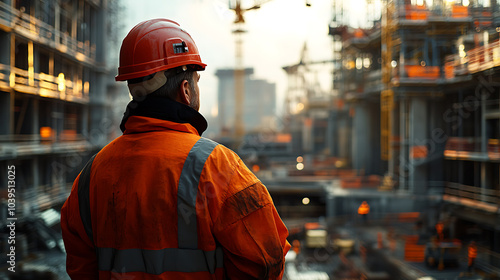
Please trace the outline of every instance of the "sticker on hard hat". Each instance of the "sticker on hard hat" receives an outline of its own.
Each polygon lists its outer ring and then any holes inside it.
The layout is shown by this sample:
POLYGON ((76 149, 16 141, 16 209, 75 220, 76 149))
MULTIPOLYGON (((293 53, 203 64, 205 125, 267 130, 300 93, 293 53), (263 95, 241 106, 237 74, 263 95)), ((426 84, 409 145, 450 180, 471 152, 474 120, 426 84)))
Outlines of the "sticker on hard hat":
POLYGON ((184 41, 180 43, 175 43, 173 44, 174 52, 175 54, 180 53, 185 53, 189 51, 187 45, 186 47, 186 43, 184 41))

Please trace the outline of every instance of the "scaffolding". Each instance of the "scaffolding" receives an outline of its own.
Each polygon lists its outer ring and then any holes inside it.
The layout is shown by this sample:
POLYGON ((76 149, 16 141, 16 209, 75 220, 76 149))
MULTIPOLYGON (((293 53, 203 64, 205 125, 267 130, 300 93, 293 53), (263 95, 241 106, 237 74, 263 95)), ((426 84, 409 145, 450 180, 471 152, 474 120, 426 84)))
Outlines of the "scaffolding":
MULTIPOLYGON (((107 5, 111 5, 111 1, 104 3, 92 0, 72 1, 0 1, 0 112, 0 166, 15 165, 19 180, 15 195, 19 194, 19 218, 23 215, 34 215, 52 207, 60 207, 65 200, 77 175, 90 153, 94 152, 106 144, 117 135, 114 126, 118 127, 117 120, 111 114, 111 108, 117 105, 123 99, 109 96, 116 93, 113 87, 107 87, 106 80, 112 81, 112 77, 107 74, 104 52, 109 42, 105 37, 105 31, 95 27, 100 23, 104 24, 106 14, 97 10, 106 10, 107 5)), ((129 97, 122 91, 125 101, 129 97)))

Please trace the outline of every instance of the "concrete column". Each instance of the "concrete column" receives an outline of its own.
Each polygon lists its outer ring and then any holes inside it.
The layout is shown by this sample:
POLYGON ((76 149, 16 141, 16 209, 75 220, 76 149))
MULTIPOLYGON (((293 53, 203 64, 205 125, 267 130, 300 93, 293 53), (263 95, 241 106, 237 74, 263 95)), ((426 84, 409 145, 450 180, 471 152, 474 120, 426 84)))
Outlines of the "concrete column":
POLYGON ((350 121, 347 117, 348 116, 343 116, 340 123, 339 122, 338 137, 338 157, 348 159, 352 158, 352 153, 351 155, 352 148, 351 133, 352 135, 350 121))
POLYGON ((390 145, 391 153, 388 164, 388 173, 393 176, 393 177, 397 175, 397 170, 400 165, 400 158, 399 160, 400 151, 394 146, 395 142, 392 141, 399 135, 400 128, 399 126, 400 122, 399 109, 399 105, 396 98, 399 95, 397 90, 394 92, 393 105, 394 103, 392 110, 389 112, 391 121, 389 140, 390 145))
MULTIPOLYGON (((0 92, 0 123, 3 125, 0 125, 0 135, 13 134, 13 117, 14 95, 10 92, 0 92)), ((0 32, 0 63, 6 66, 10 66, 11 62, 11 40, 12 38, 10 33, 0 32)), ((10 71, 2 71, 5 76, 4 81, 9 82, 10 71)), ((12 1, 7 1, 6 4, 10 5, 12 1)))
POLYGON ((89 111, 89 106, 87 105, 83 105, 82 108, 82 115, 80 116, 81 130, 79 133, 80 133, 83 135, 88 135, 89 125, 88 121, 89 111))
POLYGON ((106 41, 107 43, 106 34, 106 28, 99 28, 105 26, 106 26, 106 18, 107 6, 106 1, 101 1, 101 7, 95 10, 96 15, 95 19, 96 23, 95 27, 100 27, 92 29, 95 34, 96 38, 95 45, 96 43, 96 60, 100 62, 105 62, 106 54, 106 41))
POLYGON ((34 43, 33 56, 33 65, 34 73, 40 73, 40 54, 39 47, 35 44, 34 43))
POLYGON ((56 137, 56 141, 60 141, 60 134, 62 133, 63 129, 63 121, 64 117, 63 104, 60 102, 54 102, 51 104, 52 110, 52 123, 53 123, 52 127, 55 131, 56 137))
POLYGON ((338 156, 337 149, 339 137, 338 136, 337 126, 338 128, 338 122, 334 121, 336 120, 337 111, 330 110, 328 116, 327 126, 326 139, 326 147, 328 148, 330 157, 331 156, 338 156))
POLYGON ((432 65, 435 66, 440 65, 439 60, 441 56, 440 55, 438 45, 436 39, 437 38, 431 38, 432 56, 432 65))
POLYGON ((406 48, 406 42, 404 32, 402 32, 400 33, 401 39, 401 49, 399 57, 399 61, 396 69, 399 73, 397 74, 401 77, 405 77, 405 58, 407 46, 406 48))
MULTIPOLYGON (((39 135, 39 122, 40 124, 39 117, 40 119, 39 112, 39 99, 37 98, 31 98, 31 112, 32 116, 31 118, 32 124, 31 129, 32 129, 31 133, 35 135, 39 135)), ((38 136, 36 139, 38 140, 38 136)))
POLYGON ((9 65, 10 65, 10 58, 11 54, 10 49, 11 45, 10 41, 12 36, 8 33, 2 32, 0 32, 0 64, 9 65))
POLYGON ((380 114, 377 106, 372 103, 364 102, 354 104, 355 111, 352 128, 352 137, 351 141, 352 145, 352 154, 353 168, 359 170, 364 170, 365 174, 378 174, 381 172, 380 163, 380 114))
POLYGON ((407 100, 403 98, 400 102, 400 134, 401 138, 400 141, 399 168, 399 190, 405 190, 408 188, 407 181, 407 169, 406 171, 408 160, 409 160, 408 155, 408 141, 407 134, 408 136, 407 129, 408 131, 407 122, 407 100))
MULTIPOLYGON (((428 142, 427 127, 427 103, 426 97, 419 97, 413 97, 409 100, 410 104, 409 121, 409 149, 413 146, 424 145, 428 142)), ((416 194, 423 194, 426 192, 427 184, 427 169, 425 164, 418 165, 419 162, 410 158, 408 167, 409 177, 409 192, 416 194)))
POLYGON ((59 44, 60 42, 60 38, 59 34, 60 30, 60 7, 57 1, 54 5, 54 20, 55 18, 54 26, 55 32, 56 30, 54 37, 56 44, 59 44))
POLYGON ((38 156, 34 156, 31 161, 33 172, 32 170, 33 180, 33 186, 34 188, 38 188, 40 185, 39 165, 39 158, 38 156))
POLYGON ((12 134, 13 130, 13 94, 12 94, 8 92, 1 92, 0 90, 0 123, 3 125, 0 125, 0 135, 3 135, 12 134))
POLYGON ((304 118, 304 122, 302 125, 302 150, 307 153, 311 153, 313 151, 314 145, 314 137, 313 133, 314 119, 310 116, 305 116, 304 118))
POLYGON ((327 193, 326 206, 326 214, 327 220, 333 220, 333 217, 334 219, 336 215, 335 206, 335 197, 333 194, 329 193, 328 195, 327 193))
POLYGON ((352 144, 352 154, 353 168, 357 170, 362 170, 366 171, 368 168, 370 157, 369 158, 370 152, 370 120, 369 111, 366 104, 362 103, 357 103, 353 105, 355 112, 353 119, 352 144))

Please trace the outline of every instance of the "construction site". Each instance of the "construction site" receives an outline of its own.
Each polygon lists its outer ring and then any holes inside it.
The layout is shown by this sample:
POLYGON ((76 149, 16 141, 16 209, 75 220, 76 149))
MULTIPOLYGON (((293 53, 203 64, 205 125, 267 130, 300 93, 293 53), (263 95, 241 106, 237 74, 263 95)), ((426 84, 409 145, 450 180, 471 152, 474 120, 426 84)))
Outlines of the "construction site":
MULTIPOLYGON (((303 53, 299 64, 283 67, 290 79, 287 103, 290 114, 288 129, 293 141, 299 138, 301 154, 309 156, 302 169, 292 171, 289 175, 324 180, 318 199, 324 208, 320 211, 324 216, 323 225, 327 230, 329 242, 347 239, 351 234, 342 233, 339 227, 348 232, 357 232, 357 257, 343 259, 341 267, 356 268, 357 276, 337 276, 340 270, 328 270, 331 279, 425 279, 498 279, 500 237, 499 232, 499 118, 498 58, 499 46, 499 7, 496 1, 382 1, 380 17, 375 17, 370 28, 354 28, 344 23, 341 4, 334 5, 334 19, 329 26, 329 34, 334 42, 332 92, 323 94, 313 90, 315 85, 307 77, 320 61, 308 61, 303 53), (475 273, 467 271, 467 249, 472 240, 478 244, 478 259, 475 273), (386 267, 388 275, 394 275, 394 266, 408 272, 417 267, 417 275, 370 276, 370 267, 386 267), (364 226, 356 211, 363 200, 371 206, 369 226, 364 226), (367 249, 359 250, 368 239, 372 242, 367 249), (352 227, 345 228, 345 220, 352 222, 352 227), (404 230, 406 221, 413 226, 404 230), (381 258, 386 260, 386 265, 380 265, 381 258), (426 269, 418 268, 424 262, 426 269), (324 178, 335 178, 333 182, 324 178)), ((367 6, 374 5, 374 1, 368 1, 367 6)), ((304 189, 303 194, 312 192, 304 189)))
MULTIPOLYGON (((215 121, 215 140, 233 149, 269 190, 277 211, 287 226, 292 247, 287 255, 283 279, 363 279, 367 280, 402 279, 428 280, 463 279, 500 279, 500 4, 495 0, 366 0, 367 13, 363 27, 352 26, 347 19, 346 1, 331 1, 331 22, 325 22, 332 45, 328 60, 310 60, 306 42, 296 42, 302 46, 295 64, 279 66, 287 77, 283 114, 277 116, 276 84, 253 76, 253 65, 243 62, 245 27, 244 12, 257 13, 271 1, 231 1, 228 10, 236 15, 233 25, 235 66, 217 70, 219 115, 215 121), (317 73, 331 73, 330 89, 324 91, 318 84, 317 73), (258 92, 251 97, 244 92, 258 92)), ((74 180, 88 159, 120 134, 119 123, 128 100, 127 89, 114 84, 114 65, 109 63, 109 32, 98 27, 113 21, 113 1, 84 0, 74 1, 38 1, 2 0, 0 6, 0 138, 0 196, 1 252, 8 252, 8 167, 15 164, 17 183, 16 217, 22 221, 17 232, 19 269, 26 273, 9 274, 7 254, 0 255, 0 279, 69 279, 64 270, 64 252, 59 225, 60 208, 68 196, 74 180)), ((305 0, 306 8, 316 3, 305 0)))

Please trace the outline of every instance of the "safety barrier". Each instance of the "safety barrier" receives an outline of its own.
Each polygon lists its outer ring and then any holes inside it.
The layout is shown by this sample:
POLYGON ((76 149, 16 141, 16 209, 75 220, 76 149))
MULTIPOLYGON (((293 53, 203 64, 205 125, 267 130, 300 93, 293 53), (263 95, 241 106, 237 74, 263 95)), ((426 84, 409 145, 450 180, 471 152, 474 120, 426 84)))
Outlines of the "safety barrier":
POLYGON ((428 7, 424 4, 425 5, 406 5, 399 9, 399 18, 416 21, 417 20, 426 20, 431 17, 448 17, 456 19, 461 19, 468 18, 471 14, 468 6, 464 6, 460 4, 446 5, 443 6, 439 5, 435 5, 428 7))
POLYGON ((429 11, 428 11, 426 6, 424 5, 406 5, 405 8, 405 19, 412 20, 426 20, 428 17, 429 11))
POLYGON ((411 65, 405 65, 404 68, 408 77, 411 78, 435 79, 439 78, 440 76, 440 70, 439 66, 431 66, 411 65))
POLYGON ((452 8, 452 17, 455 18, 461 18, 468 17, 469 15, 468 8, 467 6, 457 5, 453 5, 452 8))
POLYGON ((425 259, 425 245, 421 245, 417 244, 419 238, 418 235, 408 235, 405 239, 404 257, 405 261, 412 262, 423 262, 425 259))
POLYGON ((356 189, 364 187, 376 188, 380 186, 381 182, 381 177, 377 175, 371 175, 369 176, 355 176, 344 178, 341 179, 341 187, 344 189, 356 189))

